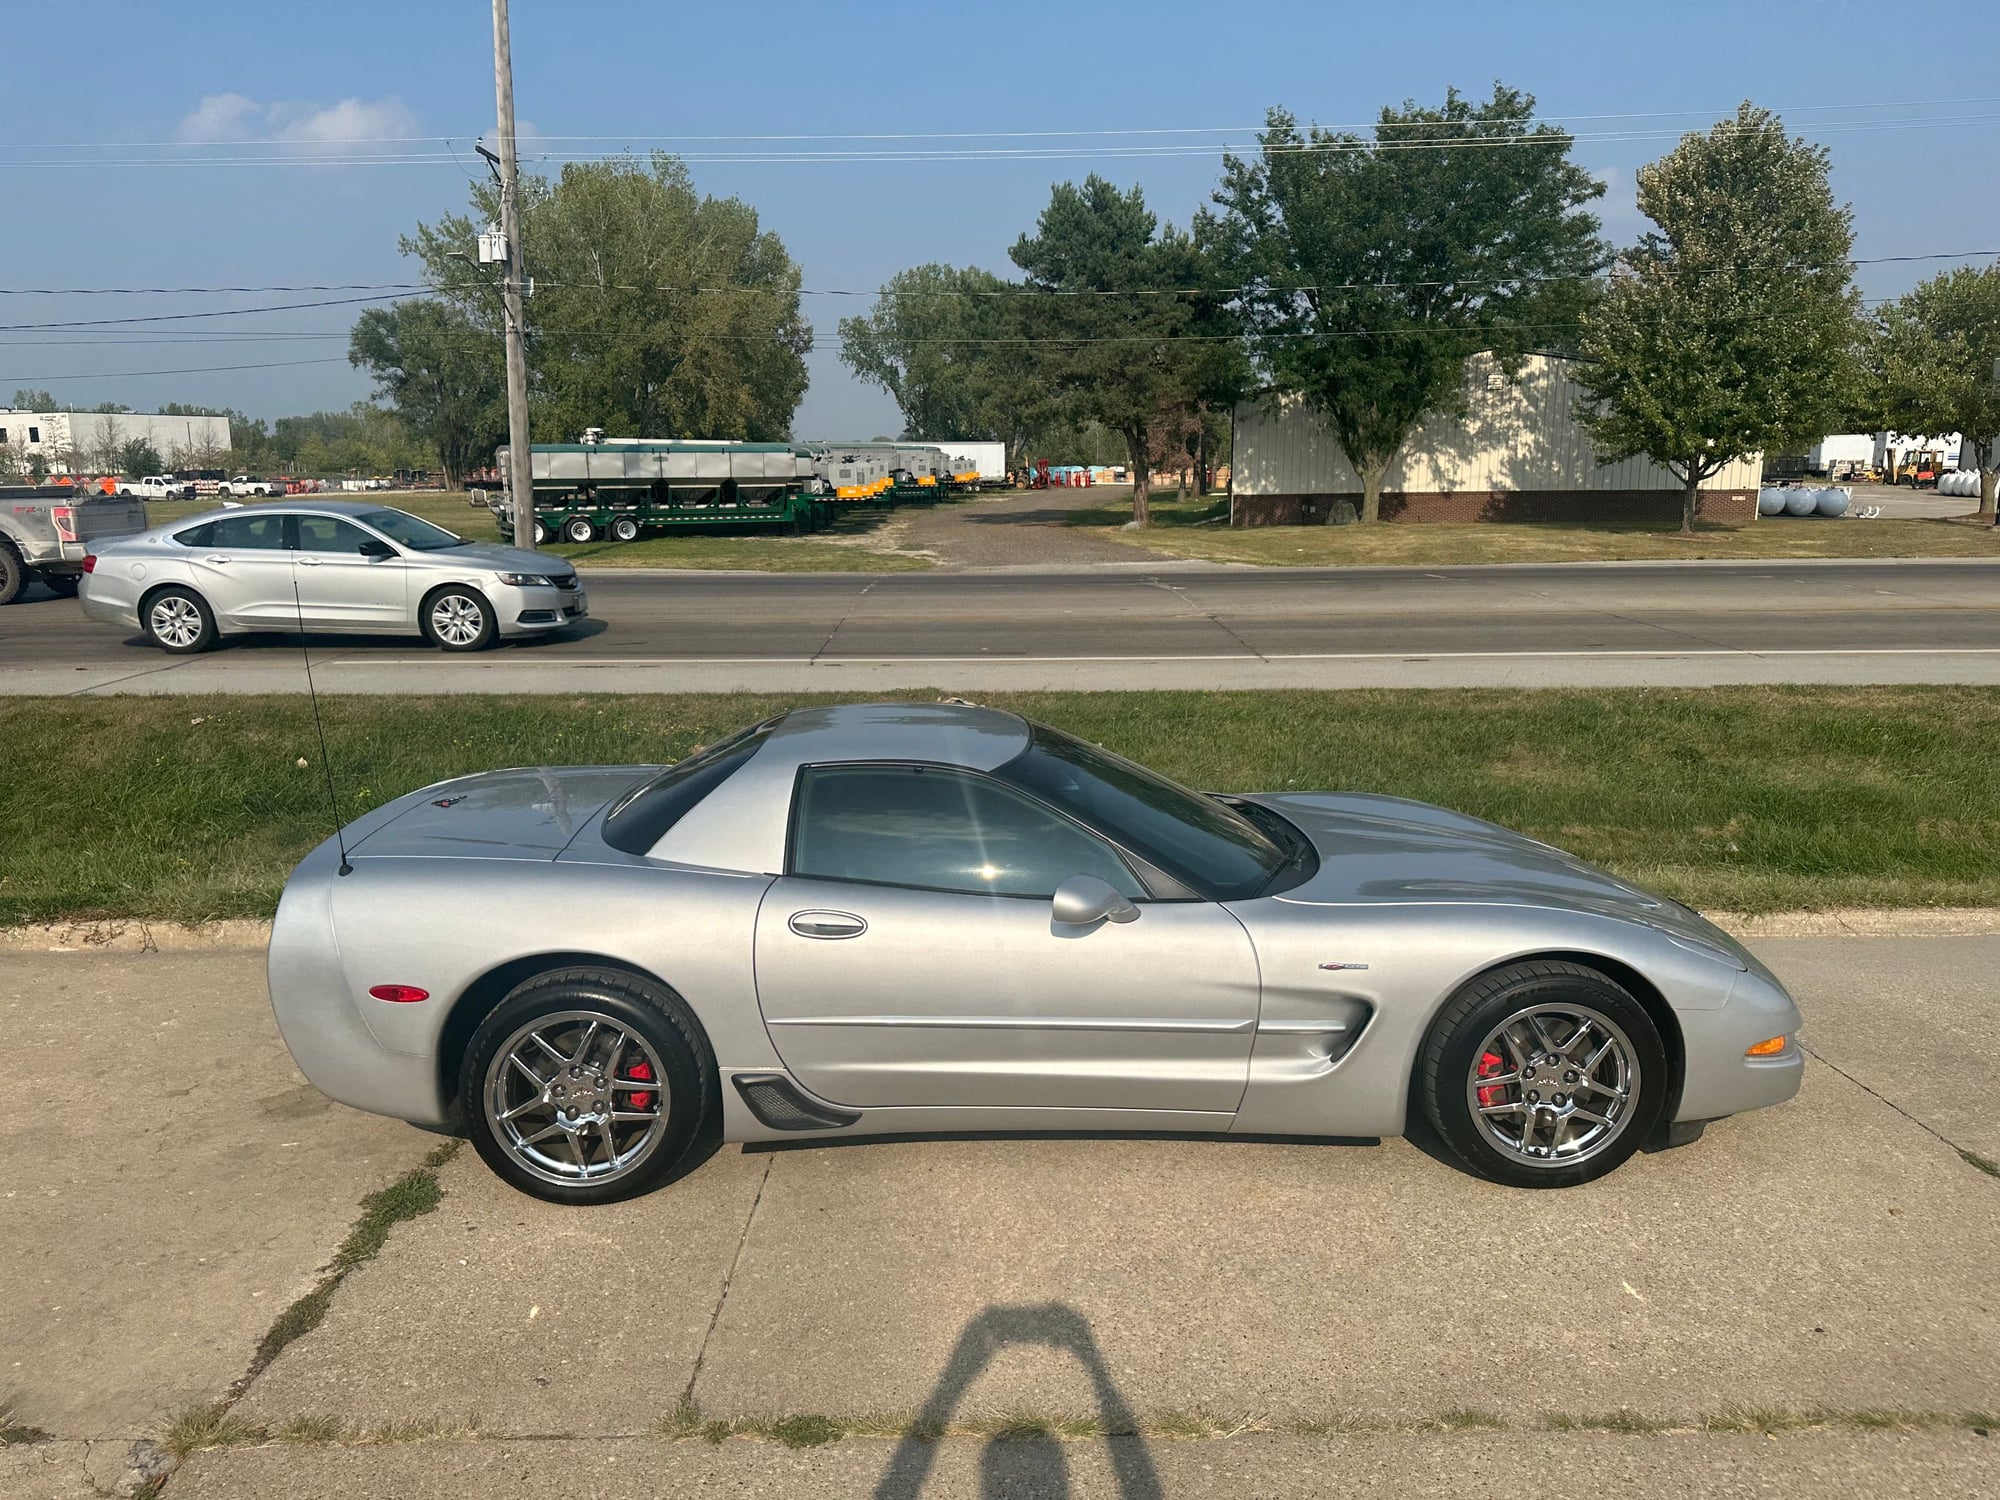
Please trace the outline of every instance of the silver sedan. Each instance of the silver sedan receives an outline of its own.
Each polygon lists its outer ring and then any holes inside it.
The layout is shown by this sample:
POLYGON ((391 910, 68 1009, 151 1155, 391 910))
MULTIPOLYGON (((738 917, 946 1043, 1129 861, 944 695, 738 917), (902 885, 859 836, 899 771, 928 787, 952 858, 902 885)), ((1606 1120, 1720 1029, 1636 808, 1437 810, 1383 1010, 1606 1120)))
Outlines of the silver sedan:
POLYGON ((203 651, 222 635, 292 629, 365 634, 418 634, 447 651, 479 651, 499 638, 544 634, 585 618, 587 598, 571 563, 542 553, 472 542, 407 512, 366 502, 315 500, 239 506, 200 515, 107 544, 86 559, 80 597, 87 617, 142 631, 155 646, 179 654, 203 651))
POLYGON ((1690 1140, 1705 1122, 1790 1099, 1803 1075, 1799 1014, 1780 982, 1740 945, 1692 911, 1500 826, 1411 801, 1360 794, 1201 795, 1074 737, 994 709, 906 703, 806 709, 757 725, 670 767, 519 768, 446 781, 384 804, 308 855, 287 883, 270 940, 269 981, 278 1024, 299 1066, 322 1091, 358 1108, 468 1132, 487 1163, 524 1192, 575 1204, 622 1197, 664 1182, 711 1121, 735 1141, 956 1131, 1101 1130, 1379 1138, 1423 1119, 1470 1170, 1518 1187, 1573 1186, 1608 1172, 1642 1146, 1690 1140))

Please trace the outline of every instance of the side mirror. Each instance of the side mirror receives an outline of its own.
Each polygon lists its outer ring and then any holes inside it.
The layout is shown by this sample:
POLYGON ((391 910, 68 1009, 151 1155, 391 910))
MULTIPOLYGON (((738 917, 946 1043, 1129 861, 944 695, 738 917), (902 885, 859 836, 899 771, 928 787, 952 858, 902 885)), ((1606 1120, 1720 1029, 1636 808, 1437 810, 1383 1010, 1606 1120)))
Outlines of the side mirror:
POLYGON ((367 538, 360 543, 357 550, 361 555, 371 558, 389 558, 397 555, 394 547, 386 541, 376 538, 367 538))
POLYGON ((1128 923, 1139 919, 1140 910, 1113 886, 1098 877, 1080 874, 1064 882, 1054 894, 1052 901, 1052 918, 1055 923, 1076 926, 1087 926, 1102 921, 1128 923))

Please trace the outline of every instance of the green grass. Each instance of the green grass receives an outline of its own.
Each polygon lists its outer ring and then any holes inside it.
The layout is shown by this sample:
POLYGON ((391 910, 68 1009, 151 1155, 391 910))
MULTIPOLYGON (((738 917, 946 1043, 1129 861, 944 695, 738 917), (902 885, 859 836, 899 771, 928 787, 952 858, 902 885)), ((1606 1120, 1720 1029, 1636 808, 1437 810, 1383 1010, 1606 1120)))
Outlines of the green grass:
MULTIPOLYGON (((591 568, 641 567, 788 572, 898 572, 931 568, 930 559, 890 549, 882 531, 895 512, 870 505, 844 512, 829 529, 801 537, 774 531, 738 531, 720 527, 648 536, 626 545, 605 540, 577 545, 552 541, 538 549, 591 568)), ((324 496, 376 502, 414 513, 473 541, 502 541, 491 511, 470 505, 465 492, 430 492, 324 496)), ((214 509, 214 502, 147 502, 148 522, 156 526, 214 509)))
MULTIPOLYGON (((1700 907, 1737 911, 2000 904, 2000 688, 1726 688, 1691 690, 1490 690, 989 695, 986 700, 1065 727, 1199 787, 1243 790, 1358 789, 1430 800, 1519 829, 1700 907)), ((0 762, 10 773, 0 805, 0 922, 269 916, 289 867, 327 832, 325 789, 308 704, 294 696, 9 699, 0 710, 0 762)), ((674 760, 746 722, 825 697, 754 695, 464 697, 330 699, 327 732, 343 820, 444 776, 510 765, 651 762, 674 760)))
POLYGON ((1598 562, 1619 560, 1958 557, 2000 557, 2000 534, 1991 525, 1952 519, 1904 518, 1829 521, 1779 518, 1741 525, 1701 524, 1694 539, 1679 538, 1677 523, 1604 523, 1404 524, 1230 528, 1226 497, 1177 500, 1170 495, 1151 504, 1152 526, 1135 532, 1120 529, 1130 520, 1129 502, 1075 512, 1069 524, 1101 530, 1115 540, 1188 559, 1273 566, 1455 566, 1496 563, 1598 562))

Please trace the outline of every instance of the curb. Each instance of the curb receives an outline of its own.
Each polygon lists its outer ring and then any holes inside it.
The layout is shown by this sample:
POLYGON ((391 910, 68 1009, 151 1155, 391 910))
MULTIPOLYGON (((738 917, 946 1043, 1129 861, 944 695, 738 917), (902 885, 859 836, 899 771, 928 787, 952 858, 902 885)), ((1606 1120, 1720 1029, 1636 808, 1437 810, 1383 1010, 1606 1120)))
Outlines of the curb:
MULTIPOLYGON (((260 950, 268 946, 272 923, 263 919, 230 919, 198 924, 108 919, 91 922, 34 924, 0 928, 0 952, 183 952, 260 950)), ((1748 940, 1803 937, 2000 936, 2000 908, 1838 908, 1828 910, 1751 915, 1723 912, 1703 913, 1732 936, 1748 940)))

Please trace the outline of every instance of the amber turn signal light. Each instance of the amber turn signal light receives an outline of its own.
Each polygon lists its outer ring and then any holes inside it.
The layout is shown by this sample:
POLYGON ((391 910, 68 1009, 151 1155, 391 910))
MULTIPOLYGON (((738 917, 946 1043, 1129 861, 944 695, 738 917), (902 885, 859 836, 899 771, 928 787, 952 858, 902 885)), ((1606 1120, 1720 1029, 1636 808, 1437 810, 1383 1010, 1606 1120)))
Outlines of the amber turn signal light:
POLYGON ((1783 1051, 1787 1043, 1787 1036, 1777 1036, 1757 1043, 1747 1049, 1745 1055, 1751 1057, 1759 1057, 1775 1055, 1783 1051))

